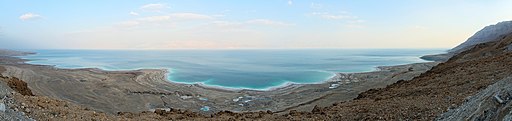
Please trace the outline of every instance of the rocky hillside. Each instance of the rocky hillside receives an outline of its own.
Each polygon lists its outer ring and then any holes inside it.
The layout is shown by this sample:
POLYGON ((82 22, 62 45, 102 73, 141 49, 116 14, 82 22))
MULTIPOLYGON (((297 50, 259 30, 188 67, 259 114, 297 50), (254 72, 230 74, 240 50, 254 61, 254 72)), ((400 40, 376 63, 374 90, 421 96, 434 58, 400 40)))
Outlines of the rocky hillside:
POLYGON ((473 47, 478 44, 490 42, 499 40, 508 34, 512 33, 512 21, 504 21, 496 24, 487 26, 477 32, 472 36, 465 41, 454 48, 451 49, 447 51, 447 53, 431 55, 426 55, 421 57, 422 59, 436 61, 445 61, 449 59, 451 57, 459 53, 467 50, 472 48, 473 47))
MULTIPOLYGON (((512 120, 512 111, 510 110, 512 103, 512 79, 509 74, 504 78, 489 81, 497 82, 474 95, 467 98, 464 102, 464 104, 453 110, 448 111, 438 118, 440 120, 444 120, 448 121, 455 120, 499 120, 508 121, 512 120)), ((507 66, 508 62, 512 61, 511 57, 512 55, 512 35, 510 34, 496 41, 477 45, 474 49, 464 52, 464 54, 453 58, 464 61, 474 61, 483 58, 487 60, 482 63, 486 64, 500 62, 502 66, 507 66)), ((508 72, 508 70, 503 70, 497 69, 485 73, 493 74, 488 76, 500 77, 499 74, 508 72)), ((481 73, 473 73, 477 75, 481 73)))
POLYGON ((447 52, 454 53, 459 53, 466 50, 471 48, 472 47, 477 44, 489 42, 498 40, 499 38, 504 36, 510 33, 512 33, 512 21, 504 21, 498 23, 494 25, 487 26, 482 29, 469 38, 464 42, 452 49, 447 52))
POLYGON ((453 110, 450 110, 436 119, 442 121, 467 120, 493 120, 512 121, 512 113, 510 109, 512 104, 511 102, 512 96, 512 78, 507 78, 501 80, 494 84, 488 87, 484 90, 470 97, 466 100, 464 104, 453 110))

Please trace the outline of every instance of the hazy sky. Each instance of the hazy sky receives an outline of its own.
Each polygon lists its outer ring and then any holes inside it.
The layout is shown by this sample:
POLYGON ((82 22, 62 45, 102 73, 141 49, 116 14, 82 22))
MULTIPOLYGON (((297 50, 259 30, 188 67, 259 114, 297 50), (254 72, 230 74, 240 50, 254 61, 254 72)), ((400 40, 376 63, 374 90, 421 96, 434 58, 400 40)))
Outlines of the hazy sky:
POLYGON ((462 42, 478 30, 485 26, 501 21, 512 20, 512 0, 351 0, 201 0, 43 0, 0 0, 0 48, 77 49, 203 49, 218 48, 222 49, 239 48, 451 48, 462 42))

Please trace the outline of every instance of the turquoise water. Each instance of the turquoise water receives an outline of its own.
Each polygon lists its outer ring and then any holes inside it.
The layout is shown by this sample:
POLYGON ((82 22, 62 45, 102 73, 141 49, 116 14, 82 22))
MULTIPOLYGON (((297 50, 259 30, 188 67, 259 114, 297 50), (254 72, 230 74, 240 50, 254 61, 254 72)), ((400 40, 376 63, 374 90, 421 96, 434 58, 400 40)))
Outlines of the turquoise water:
POLYGON ((372 71, 378 66, 384 66, 423 62, 419 57, 423 55, 430 54, 442 53, 445 49, 305 49, 301 50, 29 50, 38 53, 34 55, 24 56, 22 58, 32 60, 27 63, 35 64, 52 65, 61 68, 98 68, 108 70, 128 70, 149 68, 152 69, 169 69, 168 77, 169 81, 192 84, 193 83, 202 83, 206 85, 228 88, 238 88, 262 90, 290 83, 316 83, 324 81, 333 76, 335 72, 355 72, 372 71))

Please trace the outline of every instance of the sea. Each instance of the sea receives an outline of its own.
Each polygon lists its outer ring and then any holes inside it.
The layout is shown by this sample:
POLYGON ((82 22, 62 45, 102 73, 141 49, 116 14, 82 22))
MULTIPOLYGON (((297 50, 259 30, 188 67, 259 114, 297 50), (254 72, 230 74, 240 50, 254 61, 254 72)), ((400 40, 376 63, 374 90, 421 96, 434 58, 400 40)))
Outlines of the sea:
POLYGON ((289 84, 302 84, 321 83, 333 77, 336 73, 343 72, 347 73, 356 72, 363 72, 374 71, 379 66, 387 66, 412 63, 427 62, 418 57, 425 55, 443 53, 446 49, 242 49, 238 50, 24 50, 38 53, 26 56, 21 56, 21 58, 31 60, 26 63, 44 65, 51 65, 61 68, 71 69, 84 68, 97 68, 107 70, 168 69, 167 81, 178 83, 195 84, 199 84, 230 89, 239 89, 266 90, 289 84))

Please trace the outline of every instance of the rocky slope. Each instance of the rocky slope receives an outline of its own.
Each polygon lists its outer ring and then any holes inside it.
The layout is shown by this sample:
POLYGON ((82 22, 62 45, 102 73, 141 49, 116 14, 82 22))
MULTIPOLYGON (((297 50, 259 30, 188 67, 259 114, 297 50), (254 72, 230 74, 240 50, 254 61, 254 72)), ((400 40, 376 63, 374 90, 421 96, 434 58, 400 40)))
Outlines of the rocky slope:
POLYGON ((477 44, 484 43, 497 40, 497 39, 506 35, 510 33, 512 33, 512 21, 504 21, 498 23, 494 25, 487 26, 482 29, 469 38, 464 42, 452 49, 447 52, 454 53, 459 53, 466 50, 471 48, 472 47, 477 44))
POLYGON ((451 49, 447 51, 447 53, 431 55, 426 55, 421 57, 422 59, 436 61, 445 61, 449 59, 451 57, 459 53, 467 50, 472 48, 473 47, 478 44, 490 42, 498 40, 508 34, 512 33, 512 21, 504 21, 496 24, 487 26, 477 32, 472 36, 466 40, 466 41, 451 49))
POLYGON ((484 90, 472 96, 468 97, 464 104, 455 109, 449 111, 441 115, 441 116, 436 119, 441 121, 470 120, 497 120, 508 121, 512 120, 512 110, 510 110, 512 107, 512 78, 507 78, 499 81, 492 85, 491 85, 484 90))
MULTIPOLYGON (((466 99, 464 104, 453 110, 448 111, 438 118, 438 120, 499 120, 508 121, 512 120, 512 113, 510 109, 512 104, 512 80, 509 73, 508 78, 496 80, 490 80, 493 81, 497 81, 497 82, 487 87, 482 91, 466 99)), ((489 58, 485 63, 503 60, 502 64, 509 64, 505 62, 511 62, 512 50, 510 47, 512 46, 512 39, 511 34, 508 35, 493 42, 486 43, 475 46, 474 51, 468 51, 464 56, 460 56, 457 58, 463 58, 467 61, 474 61, 476 57, 485 58, 489 58)), ((494 70, 490 72, 498 73, 502 73, 505 71, 499 70, 494 70)))
MULTIPOLYGON (((15 107, 14 104, 13 97, 12 99, 12 94, 16 93, 17 90, 16 91, 11 88, 12 87, 21 87, 17 89, 29 89, 25 86, 27 85, 13 85, 17 82, 19 83, 23 83, 22 81, 18 80, 11 80, 11 78, 5 77, 4 77, 0 75, 0 120, 6 121, 23 120, 34 120, 30 118, 25 114, 25 113, 17 109, 10 107, 15 107)), ((0 68, 0 72, 4 71, 5 69, 1 67, 0 68)))

